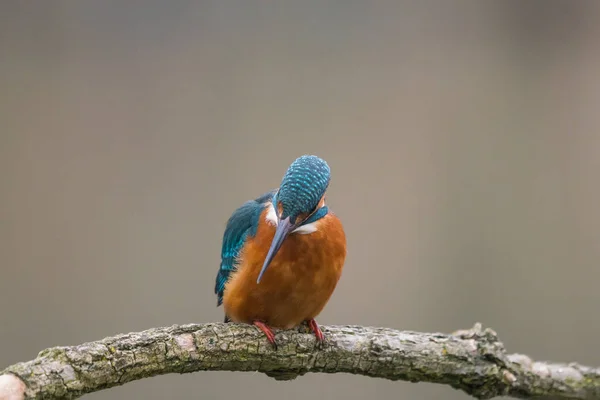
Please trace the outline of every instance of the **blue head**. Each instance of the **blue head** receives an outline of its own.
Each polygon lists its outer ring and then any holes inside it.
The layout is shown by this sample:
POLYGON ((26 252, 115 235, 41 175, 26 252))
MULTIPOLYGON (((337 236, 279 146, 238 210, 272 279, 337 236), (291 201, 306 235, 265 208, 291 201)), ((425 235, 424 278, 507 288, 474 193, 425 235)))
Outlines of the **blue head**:
POLYGON ((318 207, 328 187, 330 179, 330 169, 327 163, 319 157, 310 155, 304 155, 295 160, 289 167, 284 176, 279 189, 273 198, 273 206, 276 212, 278 221, 275 235, 261 271, 257 280, 258 284, 263 274, 289 234, 300 226, 308 222, 314 213, 318 211, 318 207))

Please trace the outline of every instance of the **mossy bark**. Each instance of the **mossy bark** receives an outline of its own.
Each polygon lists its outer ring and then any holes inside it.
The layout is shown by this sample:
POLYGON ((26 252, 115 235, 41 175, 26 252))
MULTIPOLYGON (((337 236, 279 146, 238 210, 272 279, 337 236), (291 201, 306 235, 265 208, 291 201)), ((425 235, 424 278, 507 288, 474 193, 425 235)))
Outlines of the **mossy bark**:
POLYGON ((11 366, 0 373, 17 376, 26 386, 23 399, 73 399, 92 392, 124 384, 131 381, 168 373, 188 373, 198 371, 259 371, 279 380, 289 380, 310 372, 356 374, 393 380, 447 384, 478 398, 485 399, 503 395, 525 398, 600 399, 600 370, 571 364, 567 365, 533 362, 523 355, 507 355, 495 332, 489 329, 483 330, 478 323, 472 329, 456 332, 452 335, 398 331, 390 329, 353 326, 322 327, 327 341, 321 346, 317 345, 313 335, 303 328, 277 332, 278 349, 274 350, 256 328, 247 325, 211 323, 156 328, 136 333, 123 334, 76 346, 50 348, 39 353, 36 359, 11 366))

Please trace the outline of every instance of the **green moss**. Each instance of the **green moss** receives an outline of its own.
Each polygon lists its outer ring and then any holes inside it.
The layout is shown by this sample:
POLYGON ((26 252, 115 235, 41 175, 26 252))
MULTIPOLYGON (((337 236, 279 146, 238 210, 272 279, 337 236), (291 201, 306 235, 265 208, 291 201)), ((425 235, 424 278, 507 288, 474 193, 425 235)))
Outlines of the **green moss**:
POLYGON ((64 354, 64 350, 60 348, 56 347, 52 347, 54 348, 48 348, 43 350, 38 353, 38 357, 45 357, 56 358, 60 357, 61 354, 64 354))
POLYGON ((581 379, 575 379, 568 377, 570 378, 565 378, 564 382, 575 389, 587 388, 585 389, 595 388, 600 389, 600 379, 593 377, 584 377, 581 379))

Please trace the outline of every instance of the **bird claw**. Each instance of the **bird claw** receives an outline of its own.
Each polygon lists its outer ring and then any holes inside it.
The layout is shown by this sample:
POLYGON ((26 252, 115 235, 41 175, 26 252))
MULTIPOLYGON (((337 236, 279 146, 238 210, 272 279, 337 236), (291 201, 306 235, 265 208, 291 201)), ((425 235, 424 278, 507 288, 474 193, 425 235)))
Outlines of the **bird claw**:
POLYGON ((311 319, 307 322, 311 330, 315 335, 315 336, 320 347, 324 342, 324 339, 325 341, 324 335, 317 322, 315 319, 311 319))
POLYGON ((274 348, 276 351, 277 349, 277 345, 275 341, 275 336, 273 332, 269 326, 263 322, 259 321, 255 321, 252 323, 256 326, 264 333, 268 340, 274 348))

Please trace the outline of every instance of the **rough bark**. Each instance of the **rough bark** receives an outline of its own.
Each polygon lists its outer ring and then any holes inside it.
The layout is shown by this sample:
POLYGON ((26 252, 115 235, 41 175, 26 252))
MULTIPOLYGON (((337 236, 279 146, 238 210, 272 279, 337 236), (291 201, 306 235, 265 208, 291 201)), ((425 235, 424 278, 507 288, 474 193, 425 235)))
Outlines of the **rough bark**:
POLYGON ((421 333, 355 326, 336 326, 322 327, 327 340, 320 348, 305 327, 277 333, 278 348, 274 351, 257 328, 247 325, 208 323, 156 328, 137 333, 123 334, 76 346, 50 348, 43 351, 33 360, 13 365, 0 372, 0 399, 69 399, 143 378, 170 373, 187 373, 197 371, 259 371, 279 380, 290 380, 309 372, 355 374, 386 379, 447 384, 481 400, 503 395, 519 398, 600 399, 600 369, 571 364, 554 364, 534 362, 524 355, 507 355, 495 332, 478 324, 471 329, 448 334, 421 333))

